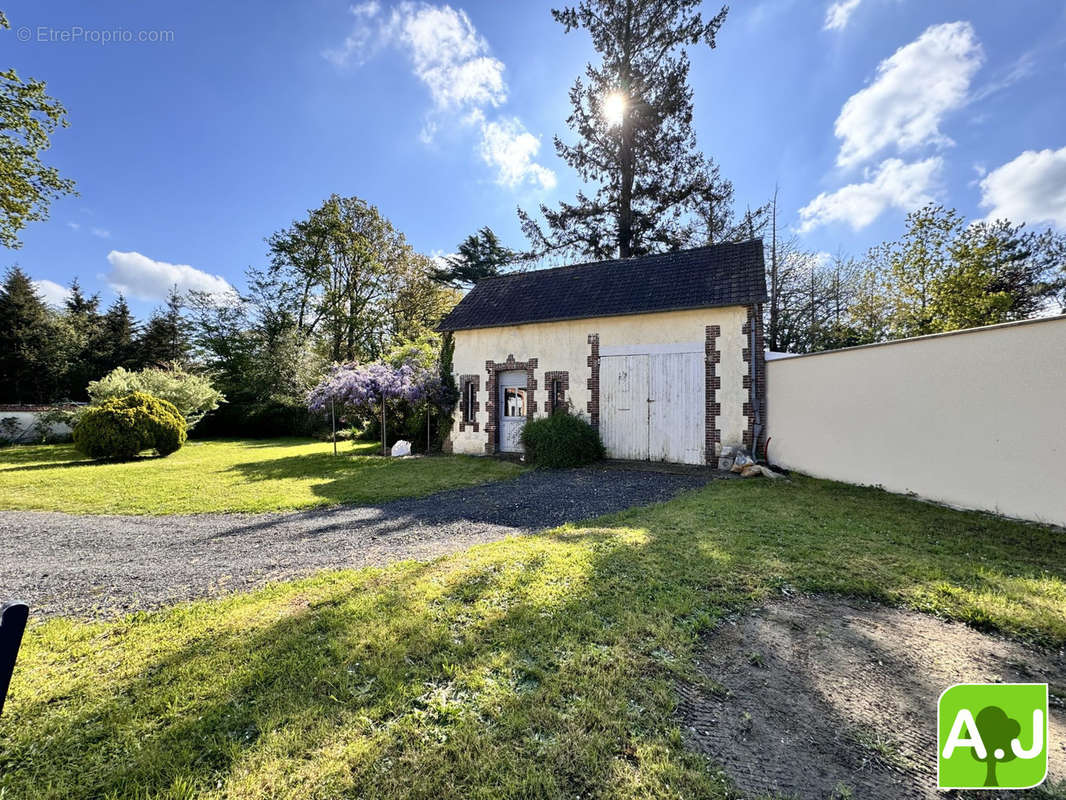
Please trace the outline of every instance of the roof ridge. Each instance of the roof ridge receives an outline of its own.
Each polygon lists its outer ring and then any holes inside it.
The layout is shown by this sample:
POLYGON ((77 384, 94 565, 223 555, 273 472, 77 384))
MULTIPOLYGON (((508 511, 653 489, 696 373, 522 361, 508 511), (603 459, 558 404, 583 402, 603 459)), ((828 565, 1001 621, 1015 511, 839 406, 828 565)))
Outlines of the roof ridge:
POLYGON ((598 261, 582 262, 538 269, 520 270, 489 276, 478 281, 479 284, 504 278, 512 278, 527 275, 574 269, 585 267, 636 262, 647 259, 675 256, 726 247, 744 245, 762 241, 761 237, 737 241, 721 242, 690 248, 666 251, 661 253, 653 253, 625 258, 606 259, 598 261))
POLYGON ((508 273, 478 282, 438 325, 439 331, 637 313, 765 302, 766 294, 764 247, 758 238, 740 242, 729 242, 624 259, 614 259, 542 269, 508 273))

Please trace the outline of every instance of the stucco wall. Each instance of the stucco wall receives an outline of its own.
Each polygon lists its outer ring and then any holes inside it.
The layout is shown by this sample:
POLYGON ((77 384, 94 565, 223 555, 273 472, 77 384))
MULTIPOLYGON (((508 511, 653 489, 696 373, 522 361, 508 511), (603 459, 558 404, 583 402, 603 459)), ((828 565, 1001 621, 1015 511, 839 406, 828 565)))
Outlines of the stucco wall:
POLYGON ((532 398, 536 405, 535 417, 547 415, 548 388, 543 374, 548 371, 569 371, 569 399, 574 410, 587 418, 590 334, 599 334, 600 348, 626 345, 704 342, 708 325, 719 325, 721 329, 718 347, 722 354, 717 373, 721 378, 721 389, 717 392, 722 411, 717 420, 724 444, 740 444, 748 421, 742 410, 748 396, 742 382, 747 369, 742 355, 747 340, 742 331, 747 319, 746 307, 735 307, 630 315, 459 331, 455 332, 454 372, 456 379, 467 374, 480 376, 478 431, 466 430, 460 432, 461 406, 456 411, 451 440, 453 452, 484 455, 488 436, 485 429, 488 422, 486 361, 504 362, 510 354, 520 363, 535 357, 538 361, 535 371, 537 386, 532 398))
POLYGON ((769 456, 772 462, 812 475, 854 483, 876 485, 961 507, 988 510, 1015 517, 1066 525, 1066 318, 1060 317, 772 361, 767 363, 769 456))

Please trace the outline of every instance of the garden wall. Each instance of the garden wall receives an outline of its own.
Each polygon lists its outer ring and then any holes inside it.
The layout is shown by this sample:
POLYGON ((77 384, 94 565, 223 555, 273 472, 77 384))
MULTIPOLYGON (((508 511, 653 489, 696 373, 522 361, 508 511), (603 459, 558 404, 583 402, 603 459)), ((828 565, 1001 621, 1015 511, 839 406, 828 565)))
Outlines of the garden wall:
MULTIPOLYGON (((37 423, 39 417, 56 408, 49 406, 22 406, 0 405, 0 421, 10 421, 10 425, 5 424, 0 431, 0 437, 7 438, 9 434, 11 438, 16 443, 32 441, 40 438, 37 423)), ((51 422, 48 427, 50 436, 63 437, 69 436, 72 430, 69 426, 61 422, 51 422)))
POLYGON ((767 362, 769 461, 814 476, 860 484, 879 485, 893 492, 907 492, 955 506, 991 511, 1020 518, 1066 525, 1066 315, 774 360, 767 362))

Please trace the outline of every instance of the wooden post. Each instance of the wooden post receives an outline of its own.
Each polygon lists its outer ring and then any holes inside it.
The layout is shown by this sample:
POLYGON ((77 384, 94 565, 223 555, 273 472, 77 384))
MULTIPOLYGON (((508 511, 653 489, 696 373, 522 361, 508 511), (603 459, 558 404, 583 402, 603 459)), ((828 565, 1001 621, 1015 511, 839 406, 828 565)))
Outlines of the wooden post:
POLYGON ((431 405, 427 403, 427 448, 426 453, 427 457, 430 453, 431 445, 431 405))
POLYGON ((382 452, 383 456, 388 456, 387 447, 386 422, 385 402, 385 398, 383 394, 382 399, 382 452))
POLYGON ((335 399, 331 399, 331 412, 332 430, 333 452, 335 457, 337 454, 336 426, 335 407, 335 399))
POLYGON ((0 714, 2 714, 4 703, 28 617, 28 606, 20 603, 12 603, 4 606, 0 611, 0 714))

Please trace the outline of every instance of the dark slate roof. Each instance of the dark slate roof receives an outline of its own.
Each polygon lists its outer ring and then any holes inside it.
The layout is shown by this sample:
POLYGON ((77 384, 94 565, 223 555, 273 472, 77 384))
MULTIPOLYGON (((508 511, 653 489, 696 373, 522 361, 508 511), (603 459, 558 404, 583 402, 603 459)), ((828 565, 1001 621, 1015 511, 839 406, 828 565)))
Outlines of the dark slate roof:
POLYGON ((504 275, 480 281, 443 320, 437 329, 444 331, 607 316, 761 303, 767 299, 762 240, 751 240, 641 257, 606 261, 504 275))

